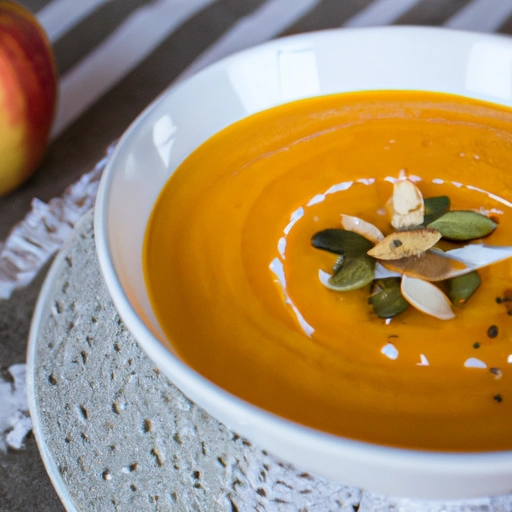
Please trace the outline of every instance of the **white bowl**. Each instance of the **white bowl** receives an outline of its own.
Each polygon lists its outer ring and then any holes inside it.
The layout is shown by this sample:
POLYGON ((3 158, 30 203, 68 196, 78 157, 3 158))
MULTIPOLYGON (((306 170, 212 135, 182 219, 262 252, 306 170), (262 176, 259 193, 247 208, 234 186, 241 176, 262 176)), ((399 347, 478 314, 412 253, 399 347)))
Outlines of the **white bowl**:
POLYGON ((153 103, 132 125, 119 142, 103 176, 96 204, 95 219, 96 244, 101 268, 114 302, 124 322, 147 354, 186 395, 236 432, 301 468, 347 484, 386 494, 429 499, 467 498, 507 493, 512 490, 512 452, 466 453, 435 453, 377 446, 330 435, 292 423, 244 402, 208 381, 185 364, 163 343, 164 337, 150 306, 142 272, 142 249, 144 232, 153 204, 167 179, 188 154, 212 135, 228 125, 256 112, 300 98, 346 91, 390 89, 427 90, 451 93, 512 105, 512 38, 431 28, 388 27, 350 30, 346 29, 306 34, 273 41, 222 60, 187 80, 172 87, 153 103))

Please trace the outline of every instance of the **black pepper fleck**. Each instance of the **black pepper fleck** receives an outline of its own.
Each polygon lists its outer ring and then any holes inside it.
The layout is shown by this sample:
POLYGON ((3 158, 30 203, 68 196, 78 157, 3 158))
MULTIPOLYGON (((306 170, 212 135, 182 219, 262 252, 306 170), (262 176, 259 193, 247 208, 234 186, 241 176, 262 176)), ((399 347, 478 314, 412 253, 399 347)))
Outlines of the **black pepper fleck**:
POLYGON ((480 348, 480 343, 478 342, 476 342, 473 344, 473 348, 477 349, 480 348))
POLYGON ((496 299, 495 299, 497 304, 501 304, 503 301, 501 297, 496 297, 496 299))
POLYGON ((501 394, 495 394, 497 395, 493 395, 495 396, 493 397, 496 402, 501 403, 503 400, 503 398, 501 394))
POLYGON ((487 334, 489 338, 493 338, 497 337, 498 333, 498 327, 495 325, 493 325, 488 328, 487 334))

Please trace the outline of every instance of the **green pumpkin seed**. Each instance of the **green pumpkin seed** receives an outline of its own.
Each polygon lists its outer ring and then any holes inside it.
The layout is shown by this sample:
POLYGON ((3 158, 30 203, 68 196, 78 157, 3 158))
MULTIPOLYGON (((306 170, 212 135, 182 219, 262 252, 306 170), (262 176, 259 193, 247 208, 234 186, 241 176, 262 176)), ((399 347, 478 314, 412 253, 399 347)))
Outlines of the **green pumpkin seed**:
POLYGON ((476 271, 466 274, 446 281, 448 298, 449 297, 453 304, 461 306, 469 299, 482 283, 480 277, 476 271))
POLYGON ((372 294, 369 301, 372 306, 375 313, 379 318, 392 318, 406 310, 410 304, 404 299, 400 290, 400 279, 398 278, 376 279, 372 294))
POLYGON ((347 258, 356 258, 363 255, 375 245, 372 242, 355 232, 342 229, 326 229, 317 233, 312 237, 311 242, 314 247, 320 249, 340 255, 343 255, 347 258))
POLYGON ((464 210, 458 211, 449 211, 433 222, 428 225, 429 228, 435 229, 441 233, 443 237, 452 240, 465 241, 484 237, 490 234, 498 226, 495 222, 489 218, 477 212, 464 210))
POLYGON ((423 225, 426 226, 436 220, 447 212, 449 211, 451 203, 449 197, 445 196, 438 196, 434 197, 426 198, 424 200, 424 220, 423 225))
POLYGON ((344 255, 340 255, 336 260, 336 261, 333 266, 333 274, 334 274, 338 273, 341 269, 343 265, 345 260, 345 256, 344 255))
POLYGON ((345 261, 343 265, 339 271, 328 279, 324 284, 330 289, 337 291, 351 291, 365 286, 373 281, 375 270, 375 260, 372 258, 365 255, 358 258, 353 258, 345 261))

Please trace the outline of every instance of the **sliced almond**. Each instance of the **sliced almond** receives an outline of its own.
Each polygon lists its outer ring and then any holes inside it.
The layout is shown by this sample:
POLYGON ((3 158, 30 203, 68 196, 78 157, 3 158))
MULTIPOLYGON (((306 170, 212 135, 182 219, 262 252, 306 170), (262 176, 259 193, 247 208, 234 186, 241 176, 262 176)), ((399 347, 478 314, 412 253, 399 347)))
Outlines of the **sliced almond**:
POLYGON ((433 282, 443 280, 449 278, 452 273, 461 270, 466 269, 466 265, 459 261, 445 257, 441 251, 434 251, 430 250, 423 253, 418 256, 407 257, 397 260, 385 261, 384 266, 392 271, 399 272, 408 276, 433 282))
POLYGON ((436 230, 425 228, 408 231, 397 232, 390 234, 366 253, 375 258, 383 260, 393 260, 413 256, 417 256, 423 252, 433 247, 437 241, 441 239, 441 234, 436 230))
POLYGON ((332 276, 332 275, 320 269, 319 269, 318 273, 318 277, 321 283, 326 287, 332 289, 330 284, 329 281, 329 280, 332 276))
POLYGON ((384 235, 382 233, 377 227, 372 224, 357 217, 343 214, 341 216, 341 224, 344 229, 350 231, 357 233, 371 241, 375 244, 384 239, 384 235))
POLYGON ((393 199, 393 212, 392 225, 396 230, 409 229, 421 225, 424 220, 424 204, 422 195, 418 188, 410 180, 404 179, 400 179, 394 184, 393 199))
POLYGON ((401 277, 403 273, 395 271, 383 266, 381 263, 377 262, 375 268, 375 274, 374 278, 377 279, 384 279, 394 277, 401 277))
POLYGON ((436 286, 429 282, 404 275, 401 282, 401 291, 404 298, 414 307, 424 313, 442 320, 448 320, 455 317, 450 301, 444 293, 436 286))
POLYGON ((450 250, 445 253, 446 257, 456 260, 464 264, 467 268, 459 269, 454 269, 446 278, 451 278, 466 274, 470 272, 499 262, 507 259, 512 258, 512 246, 490 246, 482 244, 469 244, 461 248, 450 250))

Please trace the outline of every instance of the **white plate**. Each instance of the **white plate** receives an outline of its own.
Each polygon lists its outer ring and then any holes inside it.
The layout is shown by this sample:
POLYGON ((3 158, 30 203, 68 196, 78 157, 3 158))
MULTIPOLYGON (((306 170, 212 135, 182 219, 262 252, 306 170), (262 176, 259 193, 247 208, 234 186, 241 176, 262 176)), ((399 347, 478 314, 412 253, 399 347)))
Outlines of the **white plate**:
POLYGON ((512 40, 506 37, 459 32, 433 28, 387 27, 349 30, 345 29, 301 35, 274 41, 229 57, 168 90, 137 119, 120 141, 103 176, 95 209, 95 234, 100 265, 114 302, 125 323, 145 351, 175 384, 193 400, 227 425, 270 451, 300 467, 348 484, 387 494, 432 499, 466 498, 506 493, 512 489, 512 452, 462 454, 425 452, 377 446, 333 436, 291 423, 257 408, 225 392, 188 367, 170 350, 150 306, 143 278, 141 258, 144 232, 154 201, 167 179, 188 154, 209 137, 228 125, 258 111, 300 98, 345 91, 390 89, 429 90, 465 95, 512 106, 512 40))

